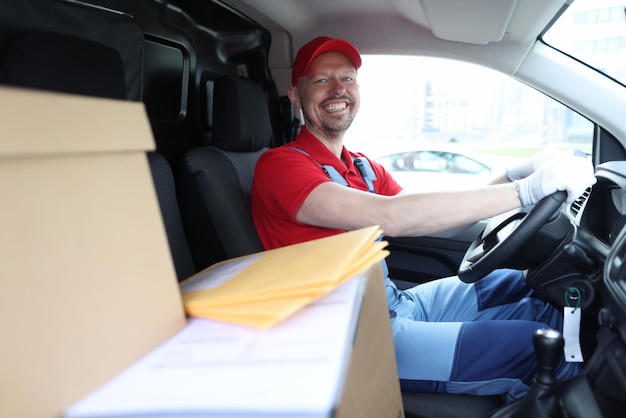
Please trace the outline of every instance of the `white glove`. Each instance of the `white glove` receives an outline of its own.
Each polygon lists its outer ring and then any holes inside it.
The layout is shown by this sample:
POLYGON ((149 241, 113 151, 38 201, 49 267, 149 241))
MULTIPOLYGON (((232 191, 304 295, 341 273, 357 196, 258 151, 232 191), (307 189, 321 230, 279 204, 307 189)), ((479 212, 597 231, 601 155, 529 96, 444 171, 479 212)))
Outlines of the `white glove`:
POLYGON ((561 190, 568 193, 567 202, 570 203, 580 196, 587 188, 596 182, 593 165, 588 158, 570 155, 559 157, 551 161, 550 164, 545 164, 527 177, 514 181, 522 207, 535 204, 544 197, 561 190))
POLYGON ((513 181, 522 179, 527 177, 543 166, 547 162, 568 156, 572 156, 571 152, 555 149, 546 149, 546 150, 539 152, 515 165, 508 168, 506 173, 509 180, 513 181))

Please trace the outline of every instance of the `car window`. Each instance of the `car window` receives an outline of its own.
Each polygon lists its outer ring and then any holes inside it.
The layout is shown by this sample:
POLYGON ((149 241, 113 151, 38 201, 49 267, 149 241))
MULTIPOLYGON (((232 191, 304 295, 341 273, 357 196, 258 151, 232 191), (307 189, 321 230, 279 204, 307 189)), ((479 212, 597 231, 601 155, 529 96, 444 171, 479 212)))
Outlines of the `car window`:
POLYGON ((626 0, 575 0, 562 15, 544 35, 542 40, 553 47, 589 65, 599 71, 626 85, 626 0))
POLYGON ((578 149, 590 154, 592 149, 593 123, 556 101, 526 85, 493 70, 464 62, 426 57, 363 55, 363 63, 357 75, 361 93, 361 104, 359 112, 344 139, 348 149, 362 152, 384 165, 404 188, 414 191, 444 190, 485 184, 492 174, 500 173, 510 164, 545 148, 578 149))

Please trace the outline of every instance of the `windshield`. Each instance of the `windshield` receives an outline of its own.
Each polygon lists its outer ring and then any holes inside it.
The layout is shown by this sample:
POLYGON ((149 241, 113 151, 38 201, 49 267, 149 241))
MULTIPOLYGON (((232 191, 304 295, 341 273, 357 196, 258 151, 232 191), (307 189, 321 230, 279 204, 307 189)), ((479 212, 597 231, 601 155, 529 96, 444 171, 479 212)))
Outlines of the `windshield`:
POLYGON ((543 36, 542 40, 549 45, 581 61, 603 73, 626 85, 626 0, 575 0, 564 13, 543 36))

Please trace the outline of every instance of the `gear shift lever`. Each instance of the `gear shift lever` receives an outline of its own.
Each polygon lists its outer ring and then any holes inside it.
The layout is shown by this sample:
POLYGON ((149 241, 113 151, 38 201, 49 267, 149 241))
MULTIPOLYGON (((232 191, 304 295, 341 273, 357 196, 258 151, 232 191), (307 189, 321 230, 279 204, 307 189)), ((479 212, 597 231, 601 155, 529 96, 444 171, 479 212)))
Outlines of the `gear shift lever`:
POLYGON ((558 331, 551 329, 538 329, 533 336, 533 343, 537 357, 538 367, 527 396, 521 402, 520 407, 514 416, 517 417, 528 417, 545 418, 557 416, 558 403, 557 398, 553 390, 556 385, 556 369, 563 354, 564 339, 558 331))
POLYGON ((538 369, 533 380, 544 386, 553 387, 556 383, 556 375, 555 370, 563 354, 564 340, 562 336, 558 331, 551 329, 538 329, 533 336, 533 341, 538 363, 538 369))

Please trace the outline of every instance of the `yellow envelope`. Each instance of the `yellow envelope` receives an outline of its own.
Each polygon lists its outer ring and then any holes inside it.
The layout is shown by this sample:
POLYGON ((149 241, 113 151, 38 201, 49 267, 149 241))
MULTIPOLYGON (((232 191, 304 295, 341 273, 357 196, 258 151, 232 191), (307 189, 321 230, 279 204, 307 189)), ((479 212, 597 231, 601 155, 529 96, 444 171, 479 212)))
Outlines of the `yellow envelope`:
POLYGON ((182 298, 187 315, 209 318, 261 328, 265 328, 285 319, 305 306, 330 292, 341 284, 377 262, 381 262, 389 253, 384 249, 388 243, 384 241, 376 241, 383 233, 377 225, 325 238, 309 241, 220 262, 200 272, 181 283, 182 298))

